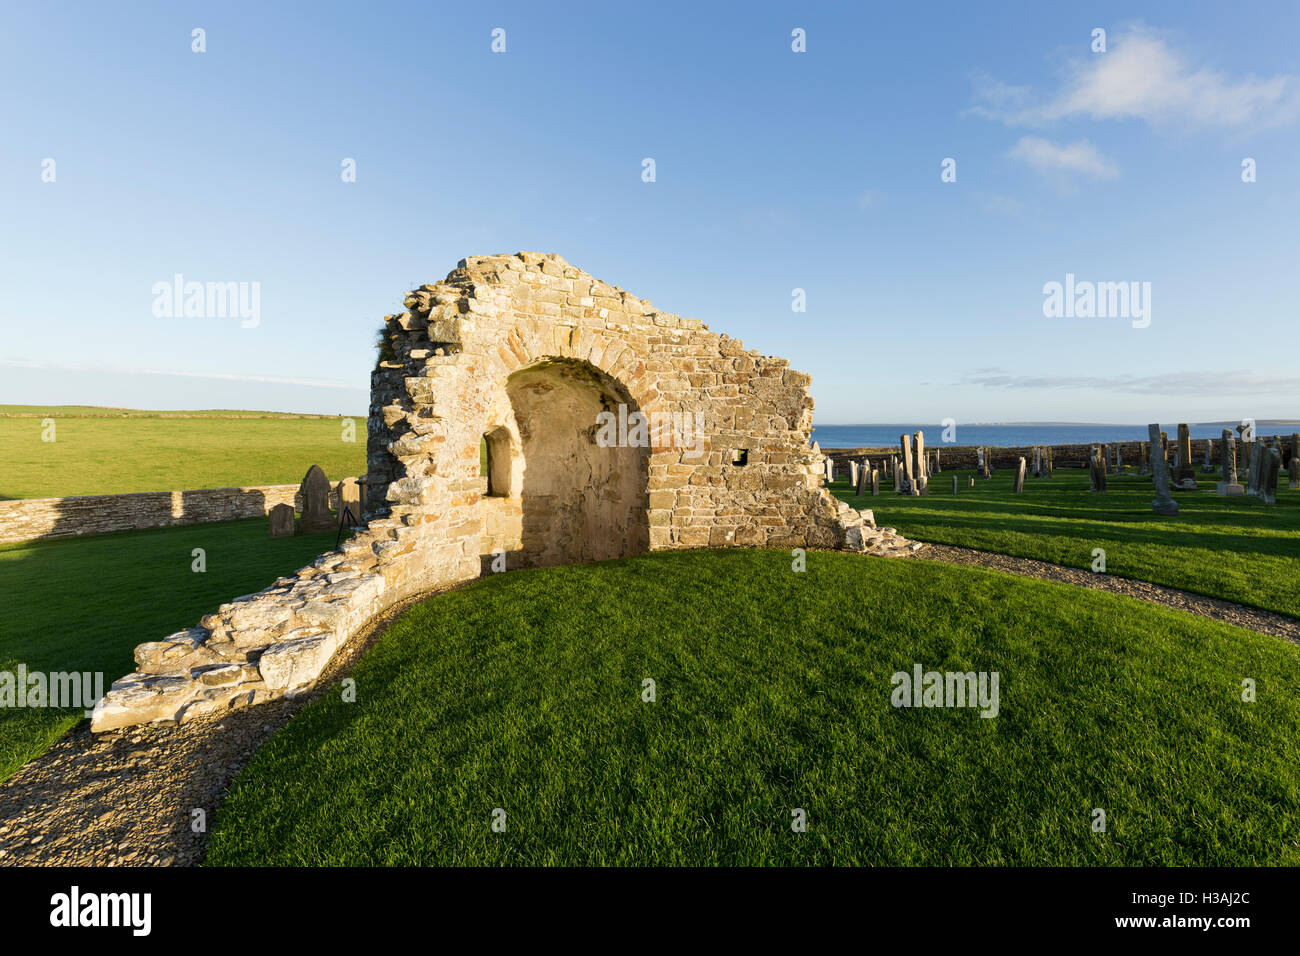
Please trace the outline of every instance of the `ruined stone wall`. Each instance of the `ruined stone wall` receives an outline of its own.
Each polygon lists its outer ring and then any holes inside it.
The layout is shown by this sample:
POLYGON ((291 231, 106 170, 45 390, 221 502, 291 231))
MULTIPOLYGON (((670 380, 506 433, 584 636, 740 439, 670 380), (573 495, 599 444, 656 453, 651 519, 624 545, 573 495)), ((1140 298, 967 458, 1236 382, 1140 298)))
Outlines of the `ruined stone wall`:
POLYGON ((657 311, 648 303, 575 269, 557 256, 523 253, 463 260, 445 281, 415 289, 404 301, 409 311, 386 317, 369 416, 367 525, 339 549, 257 594, 233 600, 191 628, 136 648, 137 671, 119 680, 95 709, 91 729, 101 731, 145 721, 178 720, 290 695, 312 686, 335 652, 376 614, 407 597, 477 578, 496 552, 507 568, 595 560, 652 550, 709 546, 836 547, 899 556, 915 548, 821 488, 822 457, 808 446, 812 407, 808 376, 704 327, 700 321, 657 311), (634 412, 671 426, 652 433, 650 442, 607 440, 598 423, 603 412, 630 425, 634 412), (486 475, 480 459, 485 442, 490 460, 486 475))
POLYGON ((260 517, 267 515, 272 507, 282 503, 295 504, 299 485, 285 485, 103 495, 0 501, 0 544, 45 538, 55 538, 260 517))
MULTIPOLYGON (((568 467, 579 473, 571 489, 597 496, 608 492, 611 475, 597 476, 577 453, 545 465, 536 459, 557 443, 594 442, 556 424, 572 408, 639 411, 653 421, 702 423, 699 444, 686 447, 665 428, 642 453, 643 463, 628 457, 620 475, 644 467, 644 548, 842 546, 860 518, 842 508, 820 488, 819 458, 808 445, 812 413, 809 375, 789 369, 787 360, 762 355, 692 319, 657 311, 650 303, 583 273, 556 256, 524 254, 467 259, 442 282, 420 288, 405 299, 409 312, 387 317, 386 360, 374 378, 368 477, 372 506, 386 505, 404 513, 463 508, 467 547, 485 554, 498 545, 528 563, 544 547, 558 560, 580 545, 582 529, 602 526, 592 514, 574 516, 572 542, 528 540, 525 515, 537 476, 555 480, 568 467), (497 431, 520 485, 498 502, 486 497, 487 483, 479 474, 479 439, 497 431), (555 415, 539 415, 523 396, 531 390, 551 393, 535 403, 554 402, 555 415), (479 531, 472 511, 486 499, 478 514, 486 521, 479 531)), ((594 432, 595 421, 573 423, 594 432)), ((617 512, 626 501, 604 502, 617 512)))

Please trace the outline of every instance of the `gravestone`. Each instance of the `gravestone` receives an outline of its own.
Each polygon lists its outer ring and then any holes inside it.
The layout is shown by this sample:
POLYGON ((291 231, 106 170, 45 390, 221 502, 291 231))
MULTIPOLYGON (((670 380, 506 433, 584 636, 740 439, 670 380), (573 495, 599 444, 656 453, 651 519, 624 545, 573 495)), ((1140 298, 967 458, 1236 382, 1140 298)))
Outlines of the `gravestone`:
POLYGON ((269 525, 269 536, 273 538, 286 537, 292 537, 295 533, 295 513, 292 504, 282 503, 272 507, 268 513, 269 525))
POLYGON ((1122 474, 1124 467, 1122 455, 1122 445, 1118 444, 1115 447, 1115 474, 1122 474))
POLYGON ((301 499, 301 517, 299 523, 300 532, 306 534, 335 530, 335 520, 329 506, 330 484, 323 471, 318 465, 313 465, 308 471, 301 484, 299 491, 301 499))
POLYGON ((856 495, 861 496, 867 493, 870 485, 871 475, 874 470, 869 459, 864 459, 858 470, 858 481, 855 489, 856 495))
POLYGON ((856 488, 858 483, 858 473, 859 465, 855 460, 849 459, 849 478, 851 486, 856 488))
POLYGON ((968 476, 968 488, 975 488, 975 480, 973 476, 968 476))
POLYGON ((356 478, 347 478, 340 481, 337 488, 338 496, 338 505, 339 527, 351 528, 361 524, 361 486, 356 478))
POLYGON ((1202 470, 1206 474, 1214 471, 1214 444, 1213 439, 1206 439, 1202 470))
POLYGON ((1014 481, 1013 493, 1022 493, 1026 471, 1026 461, 1024 457, 1019 457, 1018 462, 1017 469, 1014 481))
POLYGON ((1107 469, 1102 446, 1093 446, 1089 463, 1090 490, 1094 492, 1105 492, 1107 487, 1107 469))
POLYGON ((1289 468, 1289 476, 1288 487, 1293 490, 1300 489, 1300 456, 1293 455, 1290 461, 1289 468))
POLYGON ((1186 490, 1195 490, 1197 486, 1195 481, 1193 469, 1189 426, 1185 423, 1180 423, 1177 427, 1177 438, 1176 455, 1177 463, 1174 474, 1175 487, 1186 490))
POLYGON ((1138 454, 1139 458, 1138 465, 1138 475, 1146 475, 1149 470, 1149 450, 1150 446, 1148 442, 1138 442, 1138 454))
POLYGON ((1262 456, 1260 490, 1260 496, 1262 503, 1270 505, 1275 504, 1279 477, 1281 466, 1281 453, 1277 447, 1268 447, 1262 456))
POLYGON ((1260 481, 1263 471, 1263 462, 1266 445, 1263 440, 1258 438, 1250 444, 1246 490, 1246 496, 1258 496, 1260 492, 1260 481))
POLYGON ((900 436, 900 445, 902 464, 902 481, 896 489, 899 493, 912 494, 915 483, 915 464, 910 435, 905 434, 900 436))
POLYGON ((1161 440, 1165 433, 1161 432, 1158 424, 1149 424, 1149 434, 1153 452, 1159 449, 1159 453, 1153 453, 1152 458, 1153 473, 1156 496, 1152 504, 1155 513, 1165 515, 1177 515, 1180 509, 1170 494, 1170 473, 1166 455, 1167 445, 1161 440))
POLYGON ((871 473, 871 496, 879 496, 879 483, 880 473, 878 469, 873 469, 871 473))
POLYGON ((913 434, 915 462, 915 480, 912 491, 913 495, 927 494, 928 476, 928 460, 925 452, 923 432, 919 430, 913 434))
POLYGON ((1235 437, 1230 429, 1223 429, 1221 438, 1220 467, 1222 480, 1217 484, 1216 491, 1219 496, 1244 495, 1244 487, 1238 483, 1236 465, 1235 437))
POLYGON ((935 448, 933 453, 935 470, 936 473, 942 473, 940 450, 939 448, 935 448))
POLYGON ((956 496, 958 493, 958 489, 959 485, 958 480, 958 476, 954 475, 952 477, 952 493, 956 496))
POLYGON ((1053 448, 1050 446, 1046 446, 1045 451, 1045 469, 1047 478, 1052 478, 1053 466, 1053 448))

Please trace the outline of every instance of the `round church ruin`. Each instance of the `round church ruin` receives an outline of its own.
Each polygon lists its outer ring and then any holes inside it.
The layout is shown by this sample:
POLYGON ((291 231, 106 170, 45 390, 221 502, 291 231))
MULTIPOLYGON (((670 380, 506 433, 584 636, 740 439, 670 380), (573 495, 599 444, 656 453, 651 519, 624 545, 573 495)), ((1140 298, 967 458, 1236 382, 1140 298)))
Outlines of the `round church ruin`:
POLYGON ((136 671, 116 682, 93 711, 93 731, 153 721, 178 721, 299 693, 312 687, 338 649, 378 613, 401 601, 503 569, 607 560, 656 550, 710 547, 835 548, 889 555, 909 554, 913 546, 832 496, 824 487, 823 457, 809 442, 812 424, 811 378, 779 358, 759 354, 691 319, 657 311, 650 303, 584 273, 555 255, 523 253, 463 259, 445 280, 409 292, 402 313, 386 316, 371 384, 364 524, 340 548, 259 593, 235 599, 185 631, 136 647, 136 671))

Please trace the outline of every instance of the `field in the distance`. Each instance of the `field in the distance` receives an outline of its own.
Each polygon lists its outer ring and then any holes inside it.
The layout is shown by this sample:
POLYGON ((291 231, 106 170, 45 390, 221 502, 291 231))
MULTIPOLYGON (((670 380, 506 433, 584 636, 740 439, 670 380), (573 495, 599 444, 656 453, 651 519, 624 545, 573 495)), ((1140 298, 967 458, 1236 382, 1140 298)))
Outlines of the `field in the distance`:
POLYGON ((366 414, 353 415, 355 441, 345 442, 343 418, 235 411, 158 412, 82 407, 0 406, 0 499, 32 498, 298 483, 312 464, 319 464, 332 481, 365 473, 366 414), (43 441, 46 417, 54 420, 54 442, 43 441))

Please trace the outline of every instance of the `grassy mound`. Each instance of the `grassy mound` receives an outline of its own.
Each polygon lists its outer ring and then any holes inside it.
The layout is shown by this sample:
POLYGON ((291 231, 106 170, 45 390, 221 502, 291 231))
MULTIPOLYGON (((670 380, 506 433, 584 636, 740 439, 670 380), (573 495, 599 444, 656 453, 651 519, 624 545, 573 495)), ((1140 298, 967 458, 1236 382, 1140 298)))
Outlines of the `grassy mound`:
MULTIPOLYGON (((292 573, 335 544, 333 534, 269 539, 265 518, 0 546, 0 671, 14 672, 22 661, 31 672, 103 672, 103 687, 134 669, 134 646, 196 624, 199 618, 235 596, 260 590, 282 574, 292 573), (192 571, 194 548, 205 549, 206 572, 192 571)), ((83 718, 80 710, 2 708, 0 712, 0 780, 8 776, 83 718)))
POLYGON ((950 471, 935 475, 929 496, 914 498, 884 491, 877 498, 854 496, 846 481, 836 482, 830 490, 856 508, 874 508, 878 525, 894 527, 911 539, 969 547, 1090 569, 1096 548, 1105 549, 1107 573, 1161 584, 1300 617, 1300 612, 1300 492, 1281 487, 1276 506, 1266 506, 1254 497, 1219 498, 1214 492, 1217 475, 1198 475, 1199 490, 1174 492, 1181 511, 1177 516, 1159 516, 1150 509, 1154 495, 1151 480, 1131 474, 1110 477, 1106 493, 1090 493, 1084 472, 1058 470, 1052 479, 1027 478, 1021 495, 1012 494, 1012 472, 1003 468, 990 480, 975 479, 975 488, 966 487, 970 471, 957 472, 961 490, 953 497, 950 471))
POLYGON ((428 600, 401 618, 354 671, 355 703, 334 692, 305 709, 243 771, 215 819, 209 864, 1243 864, 1300 863, 1300 647, 1121 597, 970 568, 827 553, 809 553, 807 573, 793 573, 787 553, 739 551, 661 554, 583 567, 513 572, 428 600), (924 670, 999 672, 999 714, 987 720, 970 708, 894 708, 891 674, 924 670), (1258 701, 1242 702, 1243 677, 1256 681, 1258 701), (807 811, 808 831, 792 832, 794 809, 807 811), (656 682, 656 701, 642 700, 644 679, 656 682), (1097 807, 1106 813, 1106 832, 1092 830, 1097 807), (504 833, 491 828, 497 808, 506 811, 504 833))

